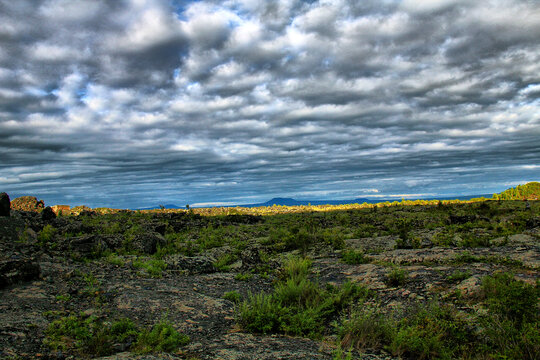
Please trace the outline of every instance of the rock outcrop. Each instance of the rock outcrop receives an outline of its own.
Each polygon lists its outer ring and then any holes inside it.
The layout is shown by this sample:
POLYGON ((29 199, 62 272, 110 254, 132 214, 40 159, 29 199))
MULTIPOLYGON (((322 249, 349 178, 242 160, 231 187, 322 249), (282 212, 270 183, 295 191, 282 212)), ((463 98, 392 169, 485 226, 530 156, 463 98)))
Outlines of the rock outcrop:
POLYGON ((61 214, 62 215, 68 215, 71 213, 71 209, 69 205, 55 205, 51 207, 55 214, 57 215, 61 214))
POLYGON ((10 215, 10 199, 8 195, 9 194, 2 192, 4 193, 0 193, 0 216, 9 217, 10 215))
POLYGON ((52 220, 56 218, 56 214, 55 213, 52 209, 51 207, 47 206, 48 207, 44 208, 40 215, 41 215, 41 219, 44 221, 48 221, 52 220))
POLYGON ((11 201, 11 209, 20 211, 39 212, 43 210, 44 206, 44 201, 40 200, 38 201, 36 197, 30 196, 22 196, 15 199, 11 201))
POLYGON ((25 281, 33 280, 38 278, 40 274, 40 269, 39 264, 34 261, 30 259, 8 259, 0 261, 0 289, 7 286, 18 282, 25 281))

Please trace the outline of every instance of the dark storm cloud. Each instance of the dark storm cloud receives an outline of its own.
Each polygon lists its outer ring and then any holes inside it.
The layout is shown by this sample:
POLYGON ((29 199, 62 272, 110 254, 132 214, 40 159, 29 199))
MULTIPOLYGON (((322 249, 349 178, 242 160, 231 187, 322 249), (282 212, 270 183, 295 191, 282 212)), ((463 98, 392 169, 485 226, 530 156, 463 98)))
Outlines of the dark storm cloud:
POLYGON ((371 196, 482 193, 503 189, 523 181, 538 180, 540 163, 540 6, 532 1, 504 0, 477 2, 457 0, 405 1, 256 1, 252 0, 198 1, 129 0, 108 2, 55 0, 31 1, 0 1, 0 188, 16 195, 34 193, 49 202, 130 207, 170 203, 254 202, 275 196, 294 196, 304 198, 349 198, 371 196))

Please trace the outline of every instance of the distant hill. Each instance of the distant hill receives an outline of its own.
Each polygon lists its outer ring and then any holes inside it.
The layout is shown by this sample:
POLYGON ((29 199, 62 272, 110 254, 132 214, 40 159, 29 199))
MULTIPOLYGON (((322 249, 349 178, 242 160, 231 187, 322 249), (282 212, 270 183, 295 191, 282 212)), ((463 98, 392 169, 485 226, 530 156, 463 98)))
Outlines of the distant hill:
MULTIPOLYGON (((374 198, 361 198, 338 200, 299 200, 292 198, 280 197, 276 197, 265 202, 249 204, 241 204, 222 206, 214 206, 217 207, 267 207, 275 205, 282 206, 306 206, 310 205, 314 206, 321 205, 334 205, 357 204, 367 203, 371 204, 388 202, 401 201, 401 199, 395 198, 390 199, 374 198)), ((493 194, 481 194, 479 195, 451 196, 443 197, 425 198, 421 200, 467 200, 475 198, 491 198, 493 194)), ((174 204, 163 205, 165 209, 186 209, 186 206, 178 206, 174 204)), ((162 208, 158 205, 153 207, 141 208, 135 210, 154 210, 162 208)), ((407 199, 410 200, 417 200, 415 199, 407 199)))
POLYGON ((519 185, 514 188, 508 189, 500 193, 493 195, 493 199, 500 200, 540 200, 540 182, 530 182, 523 185, 519 185))
POLYGON ((277 197, 263 203, 247 204, 237 205, 243 207, 258 207, 278 205, 281 206, 286 206, 319 205, 338 205, 356 203, 374 203, 382 201, 380 200, 373 200, 360 198, 352 200, 298 200, 291 198, 285 198, 277 197))
MULTIPOLYGON (((174 204, 164 204, 166 205, 161 205, 166 209, 185 209, 185 207, 178 206, 174 204)), ((159 204, 158 206, 143 208, 139 208, 136 210, 152 210, 161 209, 161 207, 159 204)))
MULTIPOLYGON (((247 204, 237 205, 243 207, 258 207, 278 205, 283 206, 283 205, 287 206, 316 205, 335 205, 354 204, 371 203, 369 204, 399 201, 402 199, 395 198, 391 199, 371 198, 373 199, 362 198, 339 200, 297 200, 293 198, 285 198, 277 197, 263 203, 247 204)), ((479 195, 456 196, 444 197, 438 197, 423 199, 424 200, 468 200, 474 198, 491 198, 492 194, 483 194, 479 195)), ((409 200, 415 200, 414 198, 409 200)))

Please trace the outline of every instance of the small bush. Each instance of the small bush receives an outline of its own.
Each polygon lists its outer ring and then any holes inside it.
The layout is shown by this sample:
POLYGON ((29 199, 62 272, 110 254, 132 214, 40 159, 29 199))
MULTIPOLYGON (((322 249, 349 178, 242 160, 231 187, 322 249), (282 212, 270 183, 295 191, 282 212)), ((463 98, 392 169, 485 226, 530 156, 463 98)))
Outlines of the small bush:
POLYGON ((330 245, 335 249, 342 249, 345 245, 345 240, 344 242, 345 237, 341 229, 339 228, 328 228, 330 229, 325 229, 321 234, 322 239, 326 244, 330 245))
POLYGON ((369 259, 366 258, 364 253, 363 251, 351 250, 345 250, 341 255, 341 259, 344 263, 352 265, 364 264, 369 262, 369 259))
POLYGON ((303 278, 308 276, 312 263, 312 261, 308 258, 289 257, 285 261, 280 272, 280 278, 284 279, 291 278, 303 278))
POLYGON ((497 315, 514 322, 519 326, 524 322, 529 322, 539 318, 537 306, 539 293, 538 288, 520 281, 514 279, 513 275, 506 273, 499 273, 492 276, 488 276, 483 279, 482 287, 488 309, 493 314, 497 315))
POLYGON ((339 333, 341 341, 341 345, 347 348, 354 347, 358 349, 379 348, 391 342, 395 331, 395 325, 390 318, 375 308, 369 308, 365 309, 357 309, 348 317, 344 321, 339 333))
POLYGON ((460 282, 471 277, 471 272, 469 271, 461 271, 457 270, 447 277, 447 281, 451 283, 455 283, 460 282))
POLYGON ((387 285, 397 287, 397 286, 401 286, 405 284, 408 278, 408 275, 406 271, 397 267, 395 267, 390 271, 389 271, 387 275, 386 280, 387 285))
POLYGON ((462 357, 470 347, 470 343, 474 338, 465 321, 457 316, 456 310, 449 306, 442 306, 436 303, 432 303, 429 307, 420 307, 414 310, 411 315, 404 318, 398 323, 396 335, 393 337, 390 347, 394 355, 410 357, 416 359, 450 359, 462 357))
POLYGON ((329 320, 352 301, 362 297, 366 297, 370 294, 366 288, 350 283, 346 283, 339 287, 329 286, 324 288, 308 279, 311 261, 307 259, 289 258, 285 263, 281 272, 281 280, 276 283, 273 293, 269 294, 262 293, 254 295, 250 294, 246 300, 240 304, 237 311, 239 324, 247 331, 266 334, 271 333, 279 333, 316 338, 320 337, 327 325, 329 320))
POLYGON ((42 230, 38 233, 37 239, 40 245, 45 246, 45 245, 49 245, 50 246, 53 239, 57 232, 57 229, 52 226, 53 225, 47 224, 49 225, 44 226, 42 230))
POLYGON ((228 253, 223 255, 213 263, 214 267, 219 271, 223 272, 231 270, 229 265, 233 263, 236 259, 236 258, 232 253, 228 253))
POLYGON ((241 296, 237 291, 230 291, 225 293, 222 297, 226 300, 228 300, 234 303, 238 303, 240 302, 242 297, 241 296))
POLYGON ((235 275, 235 279, 241 281, 247 281, 253 278, 253 274, 251 273, 239 273, 235 275))
POLYGON ((109 355, 113 353, 113 345, 117 343, 131 343, 139 336, 139 332, 136 326, 130 319, 124 318, 118 320, 112 323, 100 320, 95 316, 87 316, 82 313, 79 316, 72 315, 58 319, 49 324, 45 332, 44 344, 54 350, 59 350, 88 355, 109 355))
POLYGON ((113 265, 119 266, 123 266, 125 263, 124 259, 114 253, 109 253, 105 259, 105 261, 113 265))
POLYGON ((138 268, 143 268, 150 277, 161 278, 164 270, 166 269, 167 265, 164 260, 153 259, 144 261, 140 260, 136 260, 132 262, 133 267, 138 268))
POLYGON ((190 340, 188 336, 179 332, 169 323, 165 321, 161 321, 150 330, 143 331, 139 336, 135 346, 139 353, 148 353, 156 351, 172 352, 176 350, 181 346, 186 345, 190 340))
POLYGON ((275 301, 273 296, 262 293, 257 294, 249 294, 248 299, 241 303, 238 310, 238 322, 246 331, 265 334, 278 332, 280 330, 281 320, 281 316, 286 312, 279 302, 275 301))

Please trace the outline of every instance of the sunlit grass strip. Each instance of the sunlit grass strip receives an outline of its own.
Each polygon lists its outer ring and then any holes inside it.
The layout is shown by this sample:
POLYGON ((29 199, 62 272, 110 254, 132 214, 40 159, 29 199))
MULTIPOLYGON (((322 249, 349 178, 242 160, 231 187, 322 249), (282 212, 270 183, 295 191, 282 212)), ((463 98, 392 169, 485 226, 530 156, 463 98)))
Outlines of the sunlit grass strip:
MULTIPOLYGON (((278 205, 258 207, 219 207, 203 208, 177 209, 136 210, 132 212, 147 213, 191 213, 206 216, 241 215, 255 215, 266 216, 280 214, 315 212, 324 212, 369 209, 390 207, 403 206, 417 206, 421 205, 426 206, 461 204, 468 204, 487 201, 496 201, 492 199, 482 198, 476 198, 467 200, 405 200, 390 202, 373 203, 330 205, 298 205, 292 206, 282 205, 278 205)), ((92 210, 100 214, 105 214, 121 212, 126 210, 103 208, 97 208, 92 210)))

